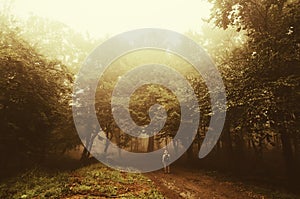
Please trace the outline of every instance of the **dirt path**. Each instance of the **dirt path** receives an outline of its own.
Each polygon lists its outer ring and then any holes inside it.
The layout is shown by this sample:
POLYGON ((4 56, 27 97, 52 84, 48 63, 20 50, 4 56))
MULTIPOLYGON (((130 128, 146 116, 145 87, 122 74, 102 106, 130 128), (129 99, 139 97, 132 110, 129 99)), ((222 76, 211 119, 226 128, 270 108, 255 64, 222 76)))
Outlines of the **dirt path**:
POLYGON ((173 168, 172 173, 170 174, 166 174, 162 171, 158 171, 146 174, 156 185, 160 191, 164 194, 166 198, 186 198, 193 199, 191 198, 212 199, 260 199, 264 199, 269 198, 263 195, 255 193, 244 185, 240 183, 235 183, 210 176, 200 171, 195 172, 189 171, 185 169, 179 168, 173 168))

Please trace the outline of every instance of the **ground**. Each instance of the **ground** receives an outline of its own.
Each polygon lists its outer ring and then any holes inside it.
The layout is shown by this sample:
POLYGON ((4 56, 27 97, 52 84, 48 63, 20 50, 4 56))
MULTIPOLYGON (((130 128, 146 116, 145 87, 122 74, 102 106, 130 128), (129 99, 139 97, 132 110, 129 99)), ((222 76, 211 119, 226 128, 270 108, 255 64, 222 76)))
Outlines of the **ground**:
POLYGON ((120 198, 164 198, 162 194, 158 192, 152 181, 143 175, 139 174, 133 174, 122 172, 108 168, 99 163, 98 163, 72 171, 65 171, 47 172, 40 169, 36 169, 28 171, 20 176, 9 179, 3 180, 0 186, 0 198, 7 199, 15 198, 30 199, 50 198, 77 199, 120 198))
POLYGON ((257 199, 280 198, 284 199, 293 198, 300 198, 300 196, 296 196, 291 194, 286 194, 282 192, 279 192, 262 188, 236 181, 229 180, 229 179, 223 176, 217 175, 217 173, 198 170, 190 170, 181 167, 172 168, 171 174, 165 174, 162 170, 146 174, 155 184, 160 192, 167 198, 186 198, 191 199, 195 198, 208 199, 257 199))
POLYGON ((262 198, 266 198, 262 195, 253 193, 253 191, 247 190, 240 186, 242 185, 235 184, 227 181, 221 181, 213 177, 207 175, 203 175, 203 173, 193 173, 186 171, 176 169, 171 172, 173 173, 165 175, 162 171, 147 174, 149 178, 153 180, 159 189, 166 197, 171 198, 194 198, 225 199, 233 199, 262 198))
POLYGON ((108 168, 99 163, 91 165, 72 171, 61 171, 51 172, 38 169, 30 170, 13 178, 2 180, 0 184, 0 198, 10 199, 11 198, 34 198, 38 199, 43 198, 61 198, 65 199, 114 198, 167 198, 174 199, 178 198, 225 199, 245 199, 250 198, 259 199, 278 198, 290 199, 299 197, 247 185, 237 181, 229 180, 229 178, 221 177, 215 173, 209 173, 205 171, 194 171, 186 169, 182 167, 172 167, 171 174, 165 174, 162 170, 144 174, 133 174, 122 172, 108 168))

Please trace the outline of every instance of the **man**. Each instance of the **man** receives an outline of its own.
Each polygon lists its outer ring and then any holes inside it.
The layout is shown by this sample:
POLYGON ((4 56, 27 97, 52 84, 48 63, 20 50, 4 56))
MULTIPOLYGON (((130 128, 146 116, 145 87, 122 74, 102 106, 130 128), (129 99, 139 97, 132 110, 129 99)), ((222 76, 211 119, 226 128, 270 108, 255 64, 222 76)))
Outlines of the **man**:
POLYGON ((170 161, 170 155, 168 151, 166 150, 164 150, 164 152, 162 156, 162 161, 164 168, 164 172, 166 173, 170 173, 170 165, 169 167, 170 161))

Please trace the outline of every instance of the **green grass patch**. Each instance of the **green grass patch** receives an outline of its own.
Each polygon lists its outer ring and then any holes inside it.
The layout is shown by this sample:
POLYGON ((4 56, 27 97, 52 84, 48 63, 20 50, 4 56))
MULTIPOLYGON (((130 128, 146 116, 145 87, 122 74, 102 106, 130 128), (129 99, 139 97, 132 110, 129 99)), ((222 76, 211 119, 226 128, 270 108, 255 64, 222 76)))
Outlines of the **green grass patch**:
POLYGON ((95 164, 70 172, 61 172, 51 173, 35 169, 29 171, 17 177, 2 182, 0 186, 0 198, 17 198, 15 199, 24 198, 68 198, 72 197, 77 198, 97 198, 101 197, 122 198, 165 198, 156 189, 153 183, 149 179, 142 175, 122 172, 108 168, 100 164, 95 164))

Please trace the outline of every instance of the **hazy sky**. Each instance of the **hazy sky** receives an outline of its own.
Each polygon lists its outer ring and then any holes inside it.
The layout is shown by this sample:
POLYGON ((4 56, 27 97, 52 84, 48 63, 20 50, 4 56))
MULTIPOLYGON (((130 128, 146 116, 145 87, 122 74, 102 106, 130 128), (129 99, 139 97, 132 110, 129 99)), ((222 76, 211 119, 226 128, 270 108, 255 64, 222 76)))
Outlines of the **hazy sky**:
POLYGON ((92 36, 101 37, 107 34, 114 34, 138 28, 143 28, 147 27, 154 28, 165 28, 181 32, 185 32, 189 30, 200 30, 201 25, 203 18, 208 18, 211 5, 204 0, 15 0, 15 6, 14 13, 23 18, 27 16, 31 13, 63 22, 78 31, 85 32, 89 32, 92 36))

